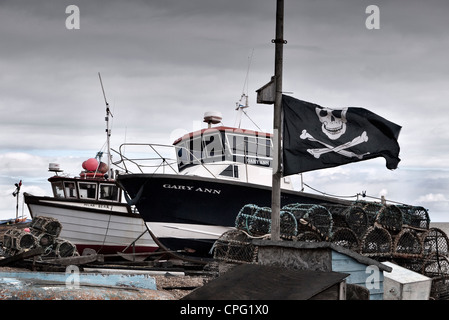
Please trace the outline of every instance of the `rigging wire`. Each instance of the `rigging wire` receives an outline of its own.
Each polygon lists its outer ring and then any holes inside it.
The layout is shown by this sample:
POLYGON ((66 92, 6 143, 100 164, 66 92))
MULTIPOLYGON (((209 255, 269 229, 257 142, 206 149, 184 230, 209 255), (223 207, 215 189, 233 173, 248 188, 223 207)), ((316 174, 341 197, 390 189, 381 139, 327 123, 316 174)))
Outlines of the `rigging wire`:
POLYGON ((396 201, 367 195, 365 191, 361 193, 357 193, 356 195, 348 196, 344 196, 331 194, 323 192, 317 189, 312 187, 304 182, 302 182, 302 184, 311 189, 323 195, 338 198, 357 198, 358 201, 360 195, 361 196, 364 198, 368 198, 381 201, 389 201, 387 202, 403 205, 408 205, 405 203, 396 201))
POLYGON ((259 131, 263 131, 262 130, 249 116, 246 111, 242 110, 243 114, 245 114, 245 116, 247 116, 250 121, 257 127, 259 131))

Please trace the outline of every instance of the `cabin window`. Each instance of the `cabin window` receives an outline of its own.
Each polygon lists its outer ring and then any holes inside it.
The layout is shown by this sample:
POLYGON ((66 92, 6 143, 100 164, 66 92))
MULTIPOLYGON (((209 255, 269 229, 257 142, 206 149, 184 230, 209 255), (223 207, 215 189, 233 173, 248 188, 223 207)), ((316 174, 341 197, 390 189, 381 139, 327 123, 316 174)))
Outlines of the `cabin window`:
POLYGON ((234 165, 230 165, 220 173, 220 175, 225 176, 236 178, 238 178, 239 177, 238 172, 238 166, 234 165))
POLYGON ((80 182, 79 184, 79 188, 80 198, 83 199, 96 199, 96 184, 94 183, 90 183, 80 182))
POLYGON ((77 198, 77 195, 76 186, 74 182, 64 182, 64 184, 65 194, 67 198, 77 198))
POLYGON ((119 195, 119 190, 117 186, 116 185, 106 184, 100 184, 100 187, 99 200, 105 200, 114 201, 118 201, 119 195))
POLYGON ((206 131, 200 136, 194 137, 187 141, 177 144, 178 149, 177 154, 178 168, 181 169, 188 165, 204 163, 209 163, 224 160, 224 151, 223 144, 220 132, 210 128, 210 132, 206 131))
POLYGON ((53 193, 56 198, 65 198, 64 191, 63 183, 60 181, 56 182, 53 182, 52 185, 53 193))
POLYGON ((227 133, 226 136, 228 153, 227 154, 227 160, 257 165, 266 166, 271 166, 272 154, 272 144, 271 139, 266 137, 251 136, 233 133, 227 133))

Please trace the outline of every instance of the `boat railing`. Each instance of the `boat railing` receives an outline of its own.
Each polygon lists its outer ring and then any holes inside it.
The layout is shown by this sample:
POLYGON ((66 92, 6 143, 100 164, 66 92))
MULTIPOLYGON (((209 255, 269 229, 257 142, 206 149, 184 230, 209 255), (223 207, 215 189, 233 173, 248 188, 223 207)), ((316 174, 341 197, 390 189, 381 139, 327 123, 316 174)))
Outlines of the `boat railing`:
POLYGON ((180 146, 144 143, 124 143, 120 145, 119 150, 110 149, 119 155, 120 160, 113 162, 114 165, 127 173, 166 173, 168 172, 176 174, 180 174, 178 167, 177 153, 181 150, 190 155, 194 163, 200 165, 213 177, 216 177, 191 151, 184 147, 180 146))

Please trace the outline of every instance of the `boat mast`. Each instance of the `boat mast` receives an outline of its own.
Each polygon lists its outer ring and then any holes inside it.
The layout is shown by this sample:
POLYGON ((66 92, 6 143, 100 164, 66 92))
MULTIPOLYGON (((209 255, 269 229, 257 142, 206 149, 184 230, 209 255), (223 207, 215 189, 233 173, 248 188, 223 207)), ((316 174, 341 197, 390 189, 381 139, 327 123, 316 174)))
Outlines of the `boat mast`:
POLYGON ((110 113, 109 105, 107 101, 102 81, 100 73, 98 73, 99 78, 102 90, 105 103, 106 107, 106 115, 105 119, 106 123, 107 146, 107 162, 108 168, 109 178, 113 179, 113 171, 111 167, 111 155, 110 142, 111 130, 109 126, 109 116, 110 114, 112 118, 113 116, 111 112, 110 113))
POLYGON ((273 160, 272 195, 271 234, 271 238, 274 242, 280 240, 280 200, 281 198, 280 185, 282 173, 281 171, 282 159, 282 151, 281 147, 282 139, 281 135, 282 115, 281 105, 282 103, 282 82, 283 60, 283 46, 286 42, 283 38, 284 12, 284 0, 277 0, 276 11, 276 38, 271 41, 275 43, 275 73, 274 77, 275 87, 274 115, 273 120, 274 141, 273 160))

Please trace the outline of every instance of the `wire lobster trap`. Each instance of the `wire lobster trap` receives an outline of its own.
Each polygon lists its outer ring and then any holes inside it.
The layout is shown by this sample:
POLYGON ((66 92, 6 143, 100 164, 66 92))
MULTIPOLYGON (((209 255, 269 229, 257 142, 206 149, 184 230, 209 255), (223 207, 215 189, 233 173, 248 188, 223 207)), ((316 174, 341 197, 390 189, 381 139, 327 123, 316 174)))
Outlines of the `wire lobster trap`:
POLYGON ((385 228, 377 226, 370 226, 367 230, 361 239, 360 248, 360 253, 367 256, 374 257, 387 257, 391 256, 392 252, 392 238, 389 232, 385 228))
POLYGON ((30 226, 32 228, 51 235, 57 238, 59 236, 62 229, 62 224, 55 218, 40 216, 39 216, 32 219, 30 226))
POLYGON ((257 262, 257 257, 258 247, 252 244, 251 238, 247 234, 241 230, 229 230, 221 235, 216 241, 213 246, 214 254, 214 259, 228 262, 237 263, 252 263, 257 262))
POLYGON ((397 207, 403 212, 403 225, 419 229, 428 230, 430 227, 430 218, 427 210, 421 206, 401 205, 397 207))
POLYGON ((443 255, 448 256, 449 254, 449 241, 447 236, 441 229, 437 228, 431 228, 425 232, 421 235, 423 244, 423 255, 428 256, 434 253, 439 255, 443 255))
POLYGON ((349 249, 353 251, 358 252, 360 248, 360 244, 358 236, 356 235, 354 231, 349 228, 341 227, 336 230, 334 230, 331 238, 330 241, 331 242, 335 244, 349 249))
POLYGON ((333 229, 336 230, 340 228, 348 228, 352 230, 358 237, 362 236, 367 229, 370 225, 368 215, 361 206, 357 206, 355 205, 351 206, 335 204, 322 204, 327 208, 331 214, 333 221, 333 229))
POLYGON ((426 276, 432 278, 441 278, 443 277, 449 279, 449 259, 447 256, 438 254, 437 253, 433 253, 427 257, 424 261, 421 273, 426 276))
POLYGON ((423 242, 420 236, 413 230, 408 228, 404 228, 394 237, 393 252, 393 257, 414 258, 418 258, 422 256, 423 250, 423 242))
POLYGON ((298 222, 297 226, 298 228, 298 236, 306 231, 315 231, 319 233, 324 240, 328 240, 332 233, 333 221, 332 216, 328 210, 324 206, 320 205, 294 203, 282 207, 281 211, 289 212, 293 215, 298 222))
MULTIPOLYGON (((252 236, 260 236, 268 234, 271 232, 271 208, 258 206, 253 204, 246 204, 240 211, 236 218, 235 225, 237 229, 243 230, 252 236)), ((289 212, 282 210, 280 212, 280 235, 282 238, 291 239, 297 235, 298 231, 298 223, 295 217, 289 212)))
POLYGON ((401 231, 403 226, 403 214, 401 210, 395 205, 383 205, 379 210, 375 221, 383 227, 391 232, 396 233, 401 231))
POLYGON ((371 227, 372 226, 376 220, 377 216, 379 212, 383 206, 383 204, 376 202, 371 202, 359 200, 359 201, 354 202, 354 206, 358 206, 362 208, 365 212, 367 215, 368 219, 368 223, 371 227))
POLYGON ((15 254, 27 250, 31 249, 35 247, 37 243, 36 237, 29 232, 23 231, 25 230, 19 229, 14 228, 9 230, 4 234, 3 239, 3 245, 9 253, 15 254))

